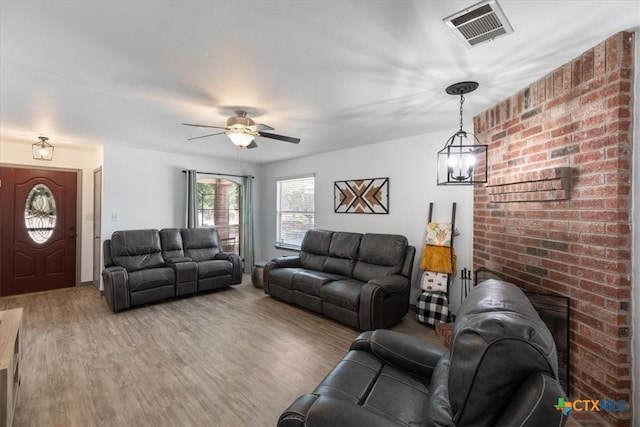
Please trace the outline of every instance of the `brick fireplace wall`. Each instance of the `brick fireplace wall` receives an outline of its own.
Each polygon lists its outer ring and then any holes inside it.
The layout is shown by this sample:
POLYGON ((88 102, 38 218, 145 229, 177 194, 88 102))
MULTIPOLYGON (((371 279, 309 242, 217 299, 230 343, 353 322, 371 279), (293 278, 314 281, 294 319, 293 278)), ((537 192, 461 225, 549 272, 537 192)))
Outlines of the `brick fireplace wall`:
POLYGON ((570 297, 570 356, 571 400, 582 399, 627 401, 627 411, 572 412, 570 417, 579 422, 626 426, 631 424, 631 355, 630 342, 631 312, 631 196, 633 69, 634 33, 620 32, 474 118, 475 133, 482 143, 489 145, 487 186, 476 186, 474 192, 474 269, 484 267, 495 271, 525 289, 570 297))

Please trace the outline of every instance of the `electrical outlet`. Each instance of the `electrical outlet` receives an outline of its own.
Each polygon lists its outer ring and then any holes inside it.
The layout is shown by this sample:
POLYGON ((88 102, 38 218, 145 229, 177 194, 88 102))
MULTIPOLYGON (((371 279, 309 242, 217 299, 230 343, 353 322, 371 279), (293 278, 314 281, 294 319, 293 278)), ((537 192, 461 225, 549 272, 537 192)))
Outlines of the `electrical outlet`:
POLYGON ((112 213, 111 217, 111 221, 114 222, 118 222, 118 214, 116 213, 112 213))

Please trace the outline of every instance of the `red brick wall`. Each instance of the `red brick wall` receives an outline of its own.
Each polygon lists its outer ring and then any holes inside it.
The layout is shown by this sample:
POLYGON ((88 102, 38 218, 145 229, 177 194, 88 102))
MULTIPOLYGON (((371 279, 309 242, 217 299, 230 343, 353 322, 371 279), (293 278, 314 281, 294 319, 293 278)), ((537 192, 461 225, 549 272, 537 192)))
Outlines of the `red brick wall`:
MULTIPOLYGON (((633 33, 623 32, 611 37, 497 105, 474 118, 475 133, 483 144, 489 144, 488 186, 476 186, 474 193, 474 269, 484 267, 499 272, 509 280, 530 291, 557 293, 571 298, 570 329, 572 399, 622 399, 631 404, 630 308, 631 288, 631 194, 633 74, 633 33)), ((625 426, 631 423, 631 409, 626 412, 603 412, 598 415, 574 412, 571 416, 578 420, 598 420, 607 424, 625 426)))

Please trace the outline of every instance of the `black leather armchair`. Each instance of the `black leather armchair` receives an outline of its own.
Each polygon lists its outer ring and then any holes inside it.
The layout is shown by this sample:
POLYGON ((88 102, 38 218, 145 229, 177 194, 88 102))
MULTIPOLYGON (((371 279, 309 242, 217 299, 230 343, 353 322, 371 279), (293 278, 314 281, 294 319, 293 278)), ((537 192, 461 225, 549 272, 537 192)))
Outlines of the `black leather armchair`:
POLYGON ((315 389, 313 393, 301 396, 282 414, 278 426, 355 425, 380 426, 562 426, 567 418, 554 406, 564 394, 557 378, 557 357, 553 338, 524 294, 512 284, 492 280, 475 287, 459 310, 450 349, 403 334, 387 330, 365 331, 354 341, 348 353, 315 389))

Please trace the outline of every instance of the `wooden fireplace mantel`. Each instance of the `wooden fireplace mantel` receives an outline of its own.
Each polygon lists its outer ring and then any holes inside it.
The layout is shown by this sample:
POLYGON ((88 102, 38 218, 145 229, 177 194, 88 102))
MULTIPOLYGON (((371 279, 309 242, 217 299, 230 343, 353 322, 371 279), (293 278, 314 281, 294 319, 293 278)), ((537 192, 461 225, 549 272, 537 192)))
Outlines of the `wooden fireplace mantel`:
POLYGON ((515 202, 532 202, 566 200, 570 199, 571 191, 572 169, 568 167, 558 167, 535 171, 511 174, 492 178, 487 186, 489 200, 496 203, 515 202))

